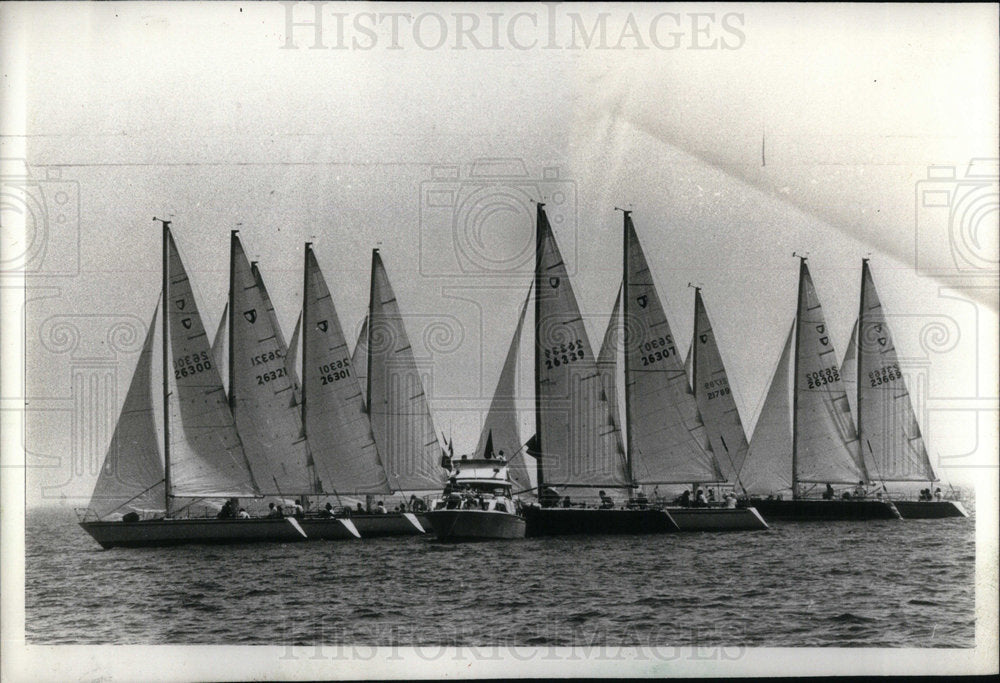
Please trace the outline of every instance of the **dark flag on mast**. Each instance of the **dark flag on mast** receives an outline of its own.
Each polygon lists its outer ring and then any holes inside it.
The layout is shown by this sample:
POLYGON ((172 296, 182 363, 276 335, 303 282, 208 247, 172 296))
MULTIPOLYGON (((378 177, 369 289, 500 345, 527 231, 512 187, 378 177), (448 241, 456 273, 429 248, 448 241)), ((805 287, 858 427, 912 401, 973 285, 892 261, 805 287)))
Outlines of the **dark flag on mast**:
POLYGON ((536 458, 540 458, 540 454, 538 450, 538 444, 537 433, 529 439, 525 445, 526 450, 528 454, 536 458))
POLYGON ((441 461, 440 462, 441 467, 449 471, 452 469, 453 447, 453 443, 449 440, 445 439, 442 433, 442 441, 447 444, 447 450, 442 449, 441 461))

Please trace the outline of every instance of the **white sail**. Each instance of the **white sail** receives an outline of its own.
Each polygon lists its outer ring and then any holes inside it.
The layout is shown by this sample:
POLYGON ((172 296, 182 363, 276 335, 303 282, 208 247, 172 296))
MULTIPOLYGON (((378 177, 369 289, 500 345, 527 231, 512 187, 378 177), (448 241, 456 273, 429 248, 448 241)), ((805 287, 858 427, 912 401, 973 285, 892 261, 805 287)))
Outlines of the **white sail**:
POLYGON ((935 481, 936 479, 912 406, 910 396, 898 360, 891 333, 866 259, 863 263, 860 315, 857 354, 857 391, 858 425, 861 449, 869 476, 880 481, 935 481))
POLYGON ((715 457, 727 481, 735 484, 747 453, 748 442, 730 386, 722 358, 700 290, 696 288, 695 301, 695 320, 692 359, 692 382, 697 401, 715 457))
POLYGON ((527 453, 527 448, 523 446, 508 462, 508 475, 514 484, 513 492, 529 499, 537 498, 537 483, 535 479, 537 464, 535 458, 527 453))
POLYGON ((725 479, 712 452, 694 394, 691 389, 657 290, 630 216, 625 217, 627 271, 625 275, 624 301, 626 338, 627 439, 633 475, 639 484, 718 482, 725 479))
POLYGON ((568 274, 544 211, 539 207, 538 214, 539 248, 536 267, 536 385, 540 448, 544 485, 559 486, 626 487, 630 485, 624 455, 617 441, 610 407, 568 274))
POLYGON ((819 300, 804 258, 801 263, 796 336, 796 370, 793 387, 796 394, 793 421, 793 477, 796 483, 856 483, 867 478, 863 465, 859 460, 858 440, 835 351, 819 300))
POLYGON ((371 425, 364 408, 361 385, 354 373, 345 337, 328 288, 313 251, 307 245, 305 265, 305 298, 303 310, 303 362, 304 422, 317 473, 324 491, 348 494, 390 493, 390 487, 376 444, 371 425))
POLYGON ((300 386, 299 373, 297 365, 300 342, 300 335, 302 316, 301 311, 296 321, 291 338, 286 361, 286 367, 291 375, 296 388, 296 393, 298 397, 300 386))
POLYGON ((522 331, 531 292, 530 285, 527 297, 522 305, 517 325, 496 386, 488 413, 483 424, 479 440, 474 453, 475 457, 484 457, 489 441, 495 454, 510 459, 520 450, 522 445, 516 399, 518 356, 520 348, 522 331))
POLYGON ((858 322, 856 318, 852 330, 850 340, 841 365, 841 376, 851 409, 852 417, 857 425, 857 359, 856 350, 858 322))
POLYGON ((151 512, 163 512, 165 508, 164 483, 164 469, 159 441, 155 424, 152 379, 153 352, 159 309, 158 305, 153 314, 137 364, 97 481, 88 508, 100 518, 113 514, 122 514, 130 511, 151 512))
POLYGON ((745 460, 739 472, 739 483, 750 495, 766 495, 790 490, 792 486, 792 424, 789 380, 795 324, 793 322, 789 329, 780 358, 773 374, 765 400, 758 417, 745 460))
POLYGON ((272 494, 300 494, 312 492, 313 484, 307 468, 308 452, 298 408, 294 399, 294 382, 286 366, 287 350, 262 279, 256 269, 251 268, 239 238, 234 234, 232 238, 231 291, 231 384, 229 392, 234 419, 256 482, 263 493, 272 494))
POLYGON ((367 350, 368 324, 368 317, 365 315, 352 355, 352 364, 362 388, 367 386, 367 367, 368 363, 367 350))
POLYGON ((625 454, 617 394, 618 362, 618 345, 620 341, 621 321, 620 317, 621 287, 619 287, 612 313, 602 343, 598 358, 597 364, 601 373, 605 397, 608 402, 618 445, 621 452, 625 454))
POLYGON ((447 474, 440 464, 442 450, 433 423, 420 372, 415 360, 399 307, 380 256, 376 249, 373 253, 370 309, 368 321, 368 352, 370 363, 368 379, 372 427, 393 491, 434 491, 442 486, 447 474))
POLYGON ((189 280, 172 237, 168 230, 167 312, 169 336, 169 366, 171 373, 168 380, 170 424, 169 435, 170 478, 171 494, 176 497, 224 497, 257 495, 259 490, 254 481, 239 438, 217 368, 212 360, 211 351, 189 280))
POLYGON ((220 377, 228 394, 227 338, 228 324, 228 301, 227 301, 217 327, 216 333, 213 339, 211 348, 212 358, 216 366, 219 370, 220 377))

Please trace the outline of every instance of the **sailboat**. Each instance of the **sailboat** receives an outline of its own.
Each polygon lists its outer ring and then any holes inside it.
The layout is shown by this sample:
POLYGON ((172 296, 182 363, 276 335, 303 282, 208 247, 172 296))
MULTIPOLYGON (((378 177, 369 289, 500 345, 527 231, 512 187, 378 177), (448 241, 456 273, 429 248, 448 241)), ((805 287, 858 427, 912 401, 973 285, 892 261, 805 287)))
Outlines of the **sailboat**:
MULTIPOLYGON (((641 490, 668 485, 726 484, 736 473, 731 463, 740 458, 740 445, 734 427, 743 432, 734 405, 729 406, 718 399, 729 398, 728 386, 704 307, 697 290, 695 319, 698 342, 691 354, 692 378, 696 386, 700 384, 713 389, 713 393, 703 395, 701 404, 690 386, 645 255, 636 233, 630 211, 623 210, 623 283, 621 293, 623 321, 625 427, 628 470, 631 479, 641 490), (720 450, 725 453, 731 474, 727 476, 716 455, 720 450), (700 405, 704 405, 714 421, 710 430, 702 417, 700 405)), ((671 507, 667 510, 682 530, 746 530, 767 529, 767 524, 755 508, 689 507, 671 507)))
MULTIPOLYGON (((181 517, 174 501, 186 498, 218 498, 261 497, 264 492, 250 461, 258 455, 255 442, 247 452, 230 405, 242 395, 232 352, 229 356, 230 394, 226 396, 190 283, 169 227, 171 221, 162 221, 162 298, 153 315, 131 383, 88 508, 81 525, 103 548, 172 545, 184 543, 222 543, 260 541, 296 541, 310 539, 296 518, 226 519, 181 517), (157 346, 160 351, 160 378, 155 378, 157 346), (157 425, 157 399, 161 402, 162 421, 157 425), (160 322, 160 339, 157 345, 157 317, 160 322), (162 392, 155 392, 156 383, 162 384, 162 392)), ((322 531, 325 538, 355 538, 359 535, 350 520, 329 519, 322 531)), ((261 372, 270 372, 282 359, 267 352, 261 372)), ((282 464, 273 469, 259 470, 277 478, 282 464)), ((266 426, 282 432, 277 417, 266 426)), ((293 461, 300 453, 292 447, 288 455, 293 461)), ((232 300, 229 305, 230 321, 235 315, 232 300)), ((240 359, 251 364, 253 356, 240 359)))
POLYGON ((535 435, 532 440, 532 455, 536 460, 536 475, 539 504, 525 507, 528 536, 592 533, 660 533, 678 530, 678 526, 666 512, 646 506, 616 506, 607 489, 628 500, 632 484, 621 439, 605 387, 604 377, 593 354, 569 277, 542 203, 537 203, 536 261, 534 287, 535 317, 534 341, 535 435), (585 507, 572 499, 600 492, 601 508, 585 507))
POLYGON ((861 485, 869 479, 859 448, 858 436, 851 416, 841 368, 837 364, 835 351, 805 257, 800 257, 798 295, 795 321, 790 329, 740 472, 740 479, 752 502, 768 519, 833 520, 899 519, 899 513, 890 501, 855 497, 849 491, 846 498, 834 495, 833 485, 861 485), (819 486, 826 487, 820 498, 819 486))
MULTIPOLYGON (((910 395, 900 367, 891 332, 877 292, 867 257, 862 262, 862 271, 859 313, 842 367, 845 380, 855 399, 854 405, 861 448, 867 472, 876 485, 904 482, 927 482, 932 485, 937 481, 912 405, 910 395)), ((893 503, 903 518, 968 517, 960 501, 935 500, 929 495, 923 500, 906 500, 893 497, 893 503)))
MULTIPOLYGON (((303 433, 310 450, 309 467, 314 472, 313 495, 332 498, 340 504, 340 495, 388 496, 393 492, 363 399, 363 394, 333 300, 311 244, 307 242, 304 249, 304 294, 301 318, 302 362, 301 409, 303 433)), ((372 512, 366 511, 351 512, 351 519, 362 537, 423 534, 426 530, 412 512, 372 512)), ((304 528, 309 532, 315 520, 307 516, 304 528)))

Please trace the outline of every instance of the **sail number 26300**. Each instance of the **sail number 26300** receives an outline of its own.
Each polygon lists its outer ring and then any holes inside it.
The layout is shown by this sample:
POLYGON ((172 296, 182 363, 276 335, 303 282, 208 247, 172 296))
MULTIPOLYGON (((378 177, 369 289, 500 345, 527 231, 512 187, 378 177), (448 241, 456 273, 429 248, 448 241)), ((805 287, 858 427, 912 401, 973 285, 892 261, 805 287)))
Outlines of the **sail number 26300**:
POLYGON ((175 379, 179 379, 193 375, 209 369, 213 366, 206 351, 190 355, 175 358, 173 364, 175 375, 175 379))

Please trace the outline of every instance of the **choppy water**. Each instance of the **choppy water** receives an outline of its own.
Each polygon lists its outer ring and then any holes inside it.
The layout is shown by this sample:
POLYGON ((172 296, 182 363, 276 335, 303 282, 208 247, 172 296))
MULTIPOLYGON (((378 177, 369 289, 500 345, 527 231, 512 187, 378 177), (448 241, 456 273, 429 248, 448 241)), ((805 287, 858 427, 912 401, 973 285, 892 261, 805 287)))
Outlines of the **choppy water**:
POLYGON ((536 539, 470 544, 443 544, 421 538, 157 549, 101 549, 65 511, 35 511, 26 520, 26 632, 29 643, 198 644, 328 644, 525 646, 574 645, 969 647, 974 646, 974 519, 867 522, 773 523, 770 532, 536 539))

